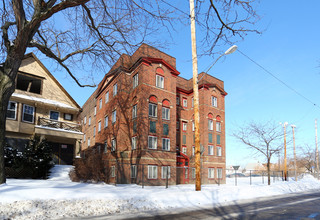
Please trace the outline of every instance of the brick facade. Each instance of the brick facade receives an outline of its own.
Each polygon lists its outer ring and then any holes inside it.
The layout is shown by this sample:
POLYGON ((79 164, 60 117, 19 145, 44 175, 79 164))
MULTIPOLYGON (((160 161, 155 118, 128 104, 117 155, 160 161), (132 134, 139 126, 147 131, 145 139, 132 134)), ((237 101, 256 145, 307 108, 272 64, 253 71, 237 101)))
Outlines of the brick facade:
MULTIPOLYGON (((134 183, 150 185, 163 185, 165 181, 162 172, 166 172, 166 166, 170 166, 170 173, 169 184, 194 183, 195 179, 192 176, 192 167, 194 167, 194 157, 192 153, 194 131, 192 129, 193 113, 192 100, 193 96, 192 85, 192 79, 188 80, 179 77, 179 73, 176 69, 176 59, 150 46, 143 44, 132 56, 122 55, 100 83, 96 91, 83 106, 83 111, 80 116, 82 120, 91 116, 91 126, 83 125, 83 131, 88 139, 90 136, 90 147, 97 147, 103 154, 103 158, 110 175, 110 182, 125 183, 134 183), (178 158, 183 158, 189 162, 182 164, 178 158), (186 131, 183 130, 183 123, 186 123, 186 131), (187 101, 187 106, 183 106, 183 100, 187 101), (135 172, 130 169, 136 169, 135 175, 131 176, 135 172), (94 106, 96 106, 96 114, 94 114, 94 106), (179 96, 180 103, 176 102, 179 96), (106 97, 110 98, 106 102, 106 97)), ((200 125, 201 141, 204 151, 202 157, 202 180, 204 184, 218 182, 218 168, 222 170, 222 177, 219 182, 225 183, 225 130, 224 97, 226 93, 223 89, 223 82, 213 77, 206 75, 199 84, 200 110, 200 125), (208 130, 208 120, 212 120, 213 130, 208 130), (216 131, 216 122, 221 123, 221 131, 216 131), (212 97, 217 98, 217 106, 212 105, 212 97), (208 168, 214 173, 212 178, 208 178, 208 168), (212 146, 211 151, 209 156, 208 145, 212 146), (216 142, 220 139, 220 143, 216 142)), ((83 151, 89 145, 84 142, 83 151)))

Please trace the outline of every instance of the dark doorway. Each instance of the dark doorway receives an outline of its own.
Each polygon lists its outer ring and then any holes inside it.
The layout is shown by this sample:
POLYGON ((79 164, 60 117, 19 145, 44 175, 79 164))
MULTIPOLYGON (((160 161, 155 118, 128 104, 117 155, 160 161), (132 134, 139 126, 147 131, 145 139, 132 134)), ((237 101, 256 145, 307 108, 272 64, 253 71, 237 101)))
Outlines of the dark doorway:
POLYGON ((64 165, 71 165, 73 164, 74 146, 70 144, 53 143, 49 143, 52 147, 54 155, 54 160, 55 164, 64 165))

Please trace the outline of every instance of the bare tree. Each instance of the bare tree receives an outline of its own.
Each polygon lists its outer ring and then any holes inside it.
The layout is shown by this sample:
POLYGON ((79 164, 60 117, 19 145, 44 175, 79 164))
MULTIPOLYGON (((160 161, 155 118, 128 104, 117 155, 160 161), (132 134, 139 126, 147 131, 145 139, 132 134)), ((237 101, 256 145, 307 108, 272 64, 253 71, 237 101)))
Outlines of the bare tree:
MULTIPOLYGON (((97 70, 105 72, 105 68, 113 64, 122 53, 130 53, 138 47, 142 42, 163 45, 163 41, 159 41, 158 35, 165 32, 169 33, 175 26, 174 22, 181 21, 189 21, 188 13, 175 6, 171 1, 161 0, 121 0, 115 1, 93 0, 11 0, 2 0, 0 4, 1 21, 0 25, 2 36, 0 51, 0 163, 0 184, 5 183, 4 162, 5 131, 6 113, 8 102, 15 88, 15 81, 19 67, 27 51, 37 51, 51 59, 69 75, 80 86, 95 86, 90 83, 82 83, 81 79, 89 76, 81 76, 76 72, 96 72, 97 70)), ((210 45, 210 49, 204 52, 214 54, 214 48, 222 39, 222 44, 231 42, 230 37, 235 37, 234 41, 244 37, 247 32, 253 32, 248 28, 244 28, 252 25, 256 20, 257 16, 252 6, 253 0, 246 0, 242 1, 236 0, 197 0, 197 12, 198 22, 207 34, 203 40, 204 44, 210 45)))
POLYGON ((265 123, 251 122, 244 126, 239 128, 238 131, 234 132, 232 135, 242 143, 246 145, 253 150, 255 154, 261 155, 265 158, 267 163, 268 181, 268 186, 271 183, 270 178, 270 174, 271 168, 270 170, 271 159, 274 154, 279 152, 283 147, 283 134, 281 129, 279 125, 270 121, 265 123))
POLYGON ((303 168, 307 170, 308 172, 313 173, 316 171, 316 155, 315 148, 308 145, 303 146, 305 147, 300 147, 301 152, 302 152, 300 156, 298 156, 297 160, 297 164, 299 168, 303 168))

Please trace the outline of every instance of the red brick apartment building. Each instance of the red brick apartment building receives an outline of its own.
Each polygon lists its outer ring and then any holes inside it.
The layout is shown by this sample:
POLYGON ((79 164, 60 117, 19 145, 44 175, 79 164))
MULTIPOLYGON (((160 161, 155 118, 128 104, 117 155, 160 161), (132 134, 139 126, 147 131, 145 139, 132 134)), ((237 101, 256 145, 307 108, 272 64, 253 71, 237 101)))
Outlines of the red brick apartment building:
MULTIPOLYGON (((131 56, 123 54, 101 81, 97 89, 85 103, 80 118, 83 124, 82 128, 84 134, 82 146, 83 153, 89 149, 97 149, 103 156, 104 164, 110 175, 109 183, 133 183, 151 185, 163 185, 167 181, 171 184, 195 183, 194 148, 194 119, 192 79, 187 80, 179 76, 180 73, 176 70, 176 59, 150 46, 144 44, 131 56)), ((200 119, 202 179, 203 184, 225 183, 225 113, 224 98, 227 94, 224 90, 224 82, 206 74, 199 83, 200 119)))

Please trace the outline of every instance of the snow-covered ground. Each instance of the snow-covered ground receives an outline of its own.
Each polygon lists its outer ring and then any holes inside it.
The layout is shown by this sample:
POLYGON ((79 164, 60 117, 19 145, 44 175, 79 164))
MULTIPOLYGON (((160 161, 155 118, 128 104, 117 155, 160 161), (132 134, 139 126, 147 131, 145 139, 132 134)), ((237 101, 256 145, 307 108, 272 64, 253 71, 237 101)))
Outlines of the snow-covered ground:
POLYGON ((153 210, 166 210, 172 208, 198 208, 210 205, 222 205, 232 201, 236 201, 266 196, 278 195, 311 190, 320 190, 320 182, 309 175, 305 176, 297 182, 293 181, 286 182, 278 181, 269 186, 265 184, 262 184, 262 178, 256 176, 251 186, 248 177, 237 179, 238 186, 234 186, 234 179, 228 179, 227 184, 223 185, 208 185, 202 186, 202 190, 197 192, 194 189, 194 185, 185 185, 171 186, 167 189, 163 186, 150 187, 146 186, 143 188, 137 185, 109 185, 101 183, 97 184, 92 184, 71 182, 68 175, 71 166, 54 166, 50 179, 46 180, 24 180, 8 179, 6 184, 0 185, 0 219, 57 219, 61 218, 100 215, 119 213, 132 213, 153 210))

